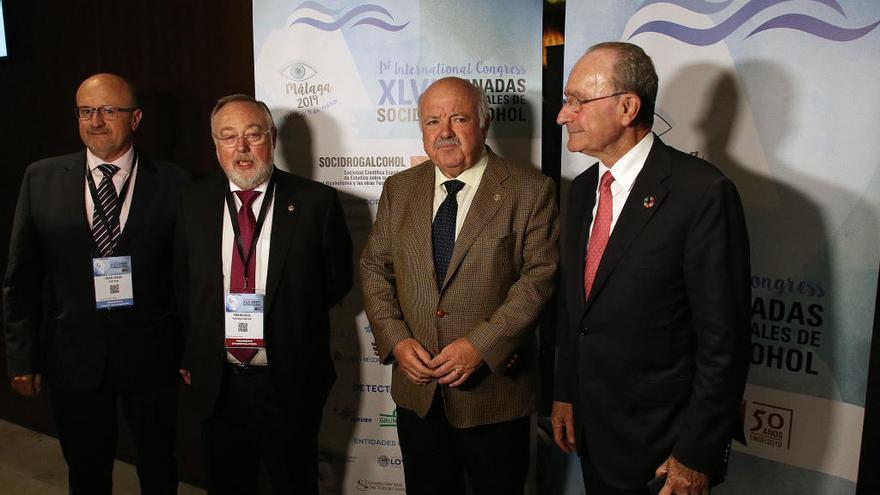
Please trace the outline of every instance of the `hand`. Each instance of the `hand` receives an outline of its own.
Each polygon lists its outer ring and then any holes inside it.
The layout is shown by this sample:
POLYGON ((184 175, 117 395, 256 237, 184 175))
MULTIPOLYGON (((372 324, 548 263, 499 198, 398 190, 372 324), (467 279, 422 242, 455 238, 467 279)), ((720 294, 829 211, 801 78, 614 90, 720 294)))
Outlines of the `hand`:
POLYGON ((12 390, 22 396, 31 398, 39 396, 42 388, 42 381, 41 374, 26 374, 24 375, 17 375, 10 378, 10 383, 12 390))
POLYGON ((413 338, 409 338, 400 342, 394 347, 393 352, 395 359, 402 370, 406 375, 410 381, 418 385, 424 385, 430 382, 434 378, 433 367, 429 364, 431 361, 431 356, 418 341, 413 338))
POLYGON ((659 495, 709 495, 709 488, 708 475, 699 472, 689 468, 678 461, 675 457, 670 456, 663 464, 656 469, 655 476, 667 475, 667 481, 659 495))
POLYGON ((434 377, 439 378, 439 383, 453 388, 462 385, 482 363, 482 358, 470 342, 464 338, 459 338, 445 347, 430 363, 434 370, 434 377))
POLYGON ((185 369, 179 369, 179 372, 183 381, 186 385, 191 385, 191 375, 189 370, 185 369))
POLYGON ((553 435, 556 445, 564 452, 569 454, 576 450, 573 410, 572 404, 567 402, 554 401, 552 405, 551 418, 551 422, 553 429, 553 435))

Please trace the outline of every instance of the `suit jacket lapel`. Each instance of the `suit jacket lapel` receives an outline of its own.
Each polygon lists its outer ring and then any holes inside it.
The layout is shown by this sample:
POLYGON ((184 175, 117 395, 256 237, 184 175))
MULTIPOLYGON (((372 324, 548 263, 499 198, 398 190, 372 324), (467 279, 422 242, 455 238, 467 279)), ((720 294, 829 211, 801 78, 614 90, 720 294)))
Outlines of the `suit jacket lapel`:
POLYGON ((163 199, 156 196, 158 181, 155 165, 138 153, 134 186, 128 193, 132 195, 127 220, 118 242, 117 252, 126 252, 141 231, 141 226, 152 209, 151 205, 153 201, 162 201, 163 199))
POLYGON ((98 250, 93 238, 86 213, 85 204, 86 156, 84 150, 64 167, 68 175, 64 180, 62 192, 58 199, 61 203, 59 210, 60 214, 67 217, 67 221, 62 222, 62 224, 79 225, 76 231, 82 234, 81 240, 75 244, 86 247, 92 257, 98 256, 98 250))
POLYGON ((636 180, 610 237, 598 268, 590 296, 585 305, 586 312, 601 291, 615 267, 631 244, 655 213, 661 208, 669 190, 661 182, 671 174, 669 160, 664 144, 657 137, 643 167, 636 180), (648 198, 653 198, 653 205, 647 208, 644 201, 648 198))
POLYGON ((411 233, 412 248, 422 266, 414 268, 425 273, 431 273, 433 278, 431 286, 436 290, 437 286, 433 260, 432 230, 435 172, 435 165, 431 162, 424 170, 422 177, 418 180, 414 189, 411 194, 411 198, 409 206, 410 210, 407 220, 402 223, 404 233, 411 233))
POLYGON ((289 248, 296 231, 296 224, 301 213, 294 185, 287 174, 279 171, 276 167, 274 174, 276 178, 272 209, 273 213, 271 231, 270 250, 267 271, 266 287, 265 314, 269 314, 288 255, 289 248))
POLYGON ((467 216, 457 237, 447 272, 444 288, 462 262, 471 246, 487 224, 494 216, 506 198, 506 190, 502 184, 508 178, 507 166, 502 159, 490 151, 487 166, 471 204, 467 216))

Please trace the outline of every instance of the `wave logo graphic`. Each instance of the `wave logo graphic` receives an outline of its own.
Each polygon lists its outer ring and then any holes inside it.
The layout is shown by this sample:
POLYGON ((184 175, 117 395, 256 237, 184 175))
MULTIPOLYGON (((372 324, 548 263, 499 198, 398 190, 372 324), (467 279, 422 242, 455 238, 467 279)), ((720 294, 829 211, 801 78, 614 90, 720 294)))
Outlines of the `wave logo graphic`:
POLYGON ((394 17, 384 8, 378 5, 370 4, 364 4, 356 6, 343 13, 343 9, 332 9, 313 1, 306 1, 299 5, 293 12, 303 9, 311 9, 331 17, 333 21, 329 22, 304 15, 295 19, 290 25, 305 24, 327 32, 339 30, 356 18, 358 19, 350 25, 353 27, 363 25, 372 26, 387 31, 396 32, 405 28, 410 23, 398 24, 392 24, 394 17), (382 19, 381 17, 387 18, 390 22, 382 19))
MULTIPOLYGON (((630 35, 629 40, 640 33, 655 33, 662 34, 694 46, 708 46, 723 40, 759 13, 775 5, 784 3, 791 0, 750 0, 714 27, 703 29, 692 28, 669 21, 661 20, 650 21, 640 26, 630 35)), ((844 28, 804 14, 796 13, 787 13, 768 20, 747 34, 745 39, 761 32, 776 29, 790 29, 803 32, 831 41, 844 42, 859 39, 874 30, 880 24, 880 20, 864 27, 854 28, 844 28)), ((647 0, 636 10, 639 11, 653 4, 664 3, 675 5, 695 13, 707 15, 719 13, 732 4, 734 0, 715 2, 703 0, 647 0)), ((829 6, 845 18, 846 14, 842 6, 835 0, 808 0, 829 6)))

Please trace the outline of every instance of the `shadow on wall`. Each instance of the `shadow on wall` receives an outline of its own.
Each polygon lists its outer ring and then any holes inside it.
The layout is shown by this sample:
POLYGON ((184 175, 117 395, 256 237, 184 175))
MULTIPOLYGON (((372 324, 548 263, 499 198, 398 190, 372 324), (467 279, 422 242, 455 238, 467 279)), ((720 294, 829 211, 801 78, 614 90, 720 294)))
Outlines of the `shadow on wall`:
MULTIPOLYGON (((840 294, 830 289, 832 281, 840 278, 839 267, 832 267, 829 238, 840 226, 830 229, 825 220, 829 215, 814 198, 833 198, 839 205, 849 205, 851 217, 847 221, 871 230, 861 233, 877 244, 876 219, 865 203, 846 190, 801 172, 797 163, 786 163, 777 151, 785 148, 787 135, 793 128, 792 121, 798 89, 783 67, 765 62, 747 62, 736 67, 745 82, 732 73, 707 64, 692 65, 677 73, 668 87, 688 87, 690 81, 711 75, 705 114, 696 121, 693 131, 702 138, 697 150, 734 181, 744 201, 752 254, 753 330, 749 382, 755 385, 837 400, 841 395, 839 380, 847 375, 843 349, 839 349, 834 334, 833 322, 843 317, 834 313, 835 308, 845 307, 840 294), (742 163, 736 132, 747 115, 755 115, 754 126, 766 163, 742 163), (746 84, 757 82, 766 90, 772 90, 775 97, 762 100, 762 108, 745 112, 741 95, 750 93, 746 84), (817 331, 822 336, 817 347, 797 342, 802 330, 817 331), (794 280, 794 285, 780 290, 774 283, 780 279, 794 280), (773 326, 790 328, 790 338, 772 331, 773 326), (802 280, 814 287, 821 285, 825 290, 800 290, 802 280), (803 315, 796 317, 796 306, 803 308, 803 315), (819 321, 810 314, 821 313, 819 321)), ((795 457, 815 469, 832 464, 835 457, 846 457, 838 440, 832 439, 833 423, 839 421, 829 404, 827 409, 809 414, 822 425, 809 431, 810 437, 795 457)), ((738 471, 734 460, 728 482, 718 492, 739 493, 753 485, 739 483, 760 473, 738 471)), ((773 474, 772 463, 759 462, 762 483, 786 483, 773 474)), ((819 476, 809 481, 816 493, 834 492, 838 486, 817 487, 829 476, 819 476)), ((746 433, 756 426, 747 402, 745 425, 746 433)), ((780 484, 776 490, 769 487, 766 493, 796 491, 800 488, 780 484)), ((766 450, 752 441, 752 450, 758 454, 766 450)))
MULTIPOLYGON (((337 190, 354 246, 354 282, 352 290, 331 313, 331 350, 338 376, 324 409, 319 445, 321 492, 326 495, 342 494, 349 450, 359 418, 361 394, 353 390, 353 386, 363 382, 362 366, 379 366, 378 357, 374 362, 366 361, 373 358, 372 352, 361 343, 373 341, 365 317, 358 321, 358 316, 364 311, 357 265, 372 225, 372 218, 367 199, 337 190)), ((283 109, 276 109, 272 112, 280 123, 276 152, 279 166, 297 175, 318 181, 317 163, 313 148, 313 134, 309 123, 301 114, 283 109)), ((333 128, 335 136, 336 125, 331 119, 321 114, 309 116, 311 121, 322 120, 319 127, 325 132, 333 128)))

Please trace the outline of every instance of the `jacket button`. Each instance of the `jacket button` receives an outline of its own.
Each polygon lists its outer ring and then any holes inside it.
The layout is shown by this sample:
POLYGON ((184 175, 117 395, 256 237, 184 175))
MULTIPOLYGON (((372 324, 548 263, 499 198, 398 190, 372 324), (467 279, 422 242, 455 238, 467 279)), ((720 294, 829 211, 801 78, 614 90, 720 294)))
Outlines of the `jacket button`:
POLYGON ((579 334, 582 336, 587 335, 588 331, 589 330, 585 327, 580 329, 579 334))
POLYGON ((438 309, 435 314, 438 318, 442 318, 445 316, 445 312, 441 309, 438 309))

